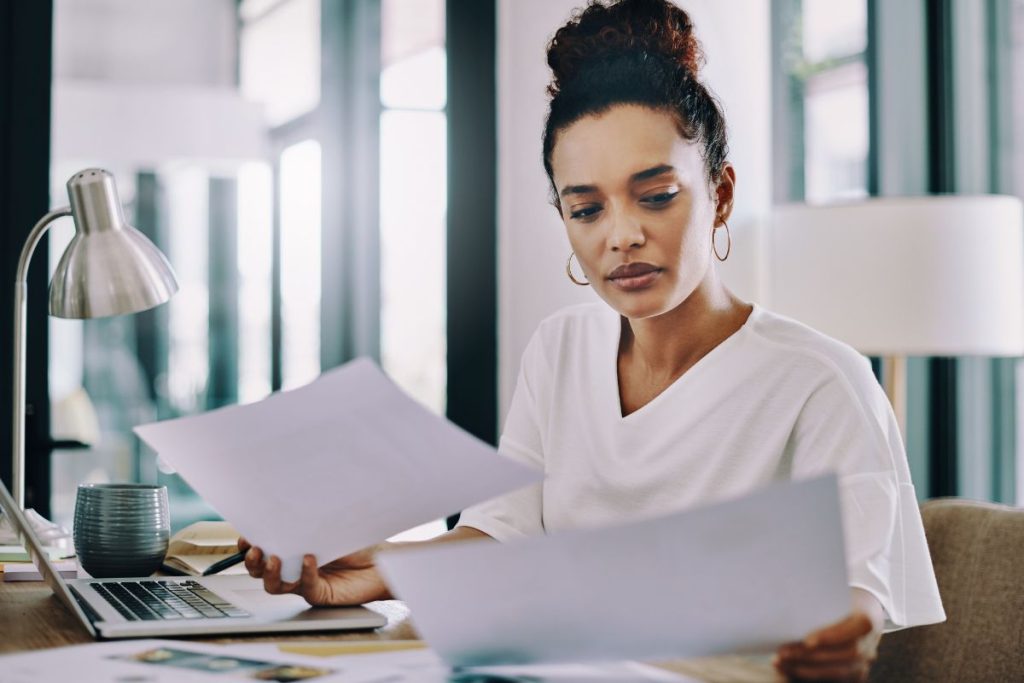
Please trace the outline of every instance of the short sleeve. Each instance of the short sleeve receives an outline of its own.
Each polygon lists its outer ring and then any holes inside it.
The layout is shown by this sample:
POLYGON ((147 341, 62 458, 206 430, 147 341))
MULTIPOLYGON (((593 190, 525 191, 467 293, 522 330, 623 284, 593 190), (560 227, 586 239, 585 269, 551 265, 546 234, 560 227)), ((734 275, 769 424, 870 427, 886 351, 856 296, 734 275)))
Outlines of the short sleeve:
POLYGON ((871 592, 887 612, 887 630, 940 622, 945 618, 903 444, 889 401, 865 363, 854 373, 844 374, 837 369, 810 395, 801 411, 787 446, 792 460, 794 478, 804 478, 831 471, 839 476, 842 515, 850 585, 871 592))
MULTIPOLYGON (((546 370, 539 334, 534 335, 524 352, 516 386, 498 449, 503 455, 533 467, 544 468, 544 461, 537 391, 546 370)), ((541 482, 478 504, 463 511, 458 526, 475 528, 502 542, 543 533, 542 499, 543 483, 541 482)))

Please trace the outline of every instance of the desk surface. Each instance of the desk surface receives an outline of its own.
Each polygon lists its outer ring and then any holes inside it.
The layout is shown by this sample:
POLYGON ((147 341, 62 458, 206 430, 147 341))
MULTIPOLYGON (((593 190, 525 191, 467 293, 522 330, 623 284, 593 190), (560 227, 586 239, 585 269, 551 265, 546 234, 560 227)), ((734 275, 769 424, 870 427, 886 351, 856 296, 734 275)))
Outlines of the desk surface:
MULTIPOLYGON (((8 583, 0 581, 0 654, 91 642, 91 638, 75 619, 41 582, 8 583)), ((373 607, 387 615, 389 624, 375 631, 348 633, 250 636, 230 638, 203 638, 204 642, 268 642, 326 640, 400 640, 417 638, 406 607, 399 601, 375 602, 373 607)), ((782 681, 765 661, 736 657, 722 657, 660 664, 664 668, 710 682, 754 683, 782 681)))

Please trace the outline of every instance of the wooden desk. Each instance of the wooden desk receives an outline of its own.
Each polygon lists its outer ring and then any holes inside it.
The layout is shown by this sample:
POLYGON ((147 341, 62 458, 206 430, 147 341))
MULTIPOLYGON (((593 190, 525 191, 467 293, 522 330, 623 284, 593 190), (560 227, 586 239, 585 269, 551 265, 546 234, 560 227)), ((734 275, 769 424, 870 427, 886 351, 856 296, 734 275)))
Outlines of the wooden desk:
MULTIPOLYGON (((7 583, 0 581, 0 653, 40 649, 92 642, 91 638, 76 620, 41 582, 7 583)), ((659 664, 663 668, 713 683, 755 683, 782 681, 766 661, 737 657, 722 657, 699 660, 690 660, 659 664)), ((388 625, 374 631, 348 633, 250 636, 230 638, 202 638, 203 642, 265 642, 331 640, 397 640, 414 639, 418 637, 409 619, 409 611, 400 601, 374 602, 374 608, 388 616, 388 625)))

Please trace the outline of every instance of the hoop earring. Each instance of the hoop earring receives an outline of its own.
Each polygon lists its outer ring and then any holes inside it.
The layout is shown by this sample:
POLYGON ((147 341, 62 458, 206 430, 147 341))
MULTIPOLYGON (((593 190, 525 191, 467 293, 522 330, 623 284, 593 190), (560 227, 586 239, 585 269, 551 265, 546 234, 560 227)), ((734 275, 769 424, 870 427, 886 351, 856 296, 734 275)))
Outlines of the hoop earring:
POLYGON ((574 252, 570 252, 569 258, 568 258, 566 266, 566 273, 569 279, 575 284, 579 286, 588 286, 590 285, 589 281, 585 280, 579 280, 573 275, 571 267, 572 260, 574 256, 574 252))
POLYGON ((728 226, 725 220, 723 218, 722 223, 726 229, 727 243, 726 252, 724 256, 720 255, 718 250, 716 238, 717 232, 722 226, 716 226, 713 228, 712 239, 712 245, 715 256, 720 262, 724 262, 728 257, 731 252, 731 234, 728 226))

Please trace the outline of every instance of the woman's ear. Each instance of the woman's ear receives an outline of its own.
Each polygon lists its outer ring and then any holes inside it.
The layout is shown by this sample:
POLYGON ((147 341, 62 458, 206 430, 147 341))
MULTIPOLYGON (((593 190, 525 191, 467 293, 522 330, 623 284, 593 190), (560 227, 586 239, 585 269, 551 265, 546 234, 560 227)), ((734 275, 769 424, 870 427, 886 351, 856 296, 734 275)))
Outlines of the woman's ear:
POLYGON ((727 221, 731 215, 734 203, 736 179, 735 168, 727 161, 724 165, 718 181, 715 188, 716 210, 716 217, 715 222, 716 226, 720 221, 727 221))

